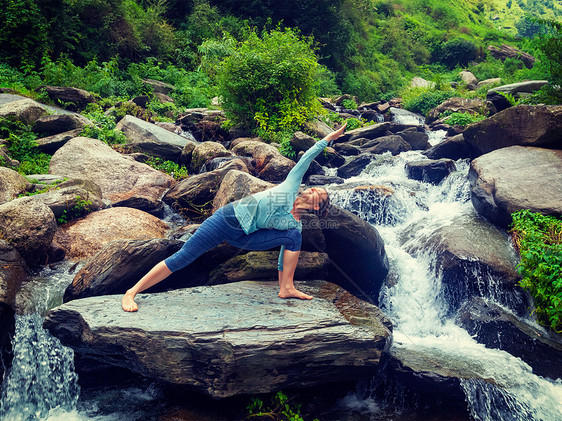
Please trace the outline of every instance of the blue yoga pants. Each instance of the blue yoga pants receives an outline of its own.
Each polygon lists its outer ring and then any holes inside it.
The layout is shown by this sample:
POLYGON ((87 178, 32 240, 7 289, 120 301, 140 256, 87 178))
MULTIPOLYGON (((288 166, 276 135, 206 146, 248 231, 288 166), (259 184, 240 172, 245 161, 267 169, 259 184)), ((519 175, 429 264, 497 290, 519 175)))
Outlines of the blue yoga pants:
POLYGON ((233 205, 227 204, 219 209, 210 217, 205 220, 192 236, 185 243, 180 250, 165 260, 166 265, 170 271, 174 272, 187 266, 204 253, 225 241, 236 247, 247 250, 268 250, 276 247, 283 246, 290 251, 297 251, 301 249, 302 235, 298 229, 281 230, 269 229, 261 229, 249 234, 245 233, 235 215, 233 205))

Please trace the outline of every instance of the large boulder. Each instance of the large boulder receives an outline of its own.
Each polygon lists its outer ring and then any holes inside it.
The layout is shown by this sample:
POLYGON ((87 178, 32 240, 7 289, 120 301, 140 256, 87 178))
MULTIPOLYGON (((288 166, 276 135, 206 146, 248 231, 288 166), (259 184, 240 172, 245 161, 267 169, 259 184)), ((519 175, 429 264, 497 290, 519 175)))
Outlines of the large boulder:
POLYGON ((451 173, 457 169, 453 160, 444 158, 445 159, 433 160, 425 160, 413 161, 406 163, 405 168, 409 178, 434 184, 438 184, 451 173))
POLYGON ((0 302, 8 305, 13 308, 15 308, 16 300, 16 296, 20 289, 23 282, 27 280, 29 274, 29 270, 25 262, 15 248, 6 241, 0 239, 0 266, 2 269, 0 272, 0 302))
POLYGON ((245 394, 265 393, 293 387, 310 387, 321 384, 371 378, 378 369, 381 357, 391 343, 391 323, 377 307, 354 297, 333 285, 323 282, 296 283, 298 288, 314 296, 312 301, 284 300, 277 297, 278 287, 275 282, 259 282, 246 281, 233 284, 191 288, 156 294, 140 294, 137 298, 140 308, 139 312, 115 314, 120 311, 120 296, 93 297, 72 301, 50 311, 43 325, 66 346, 72 347, 76 355, 89 357, 114 366, 122 367, 142 375, 163 380, 170 383, 188 385, 195 390, 216 398, 245 394))
POLYGON ((482 298, 473 298, 462 307, 457 316, 457 322, 469 332, 479 343, 483 343, 486 347, 504 350, 516 357, 520 358, 532 367, 536 375, 553 379, 562 378, 562 336, 553 332, 543 330, 499 306, 482 298))
POLYGON ((71 140, 56 152, 51 159, 49 173, 61 175, 71 178, 78 178, 92 181, 102 189, 103 199, 109 199, 114 206, 134 206, 149 212, 157 211, 161 206, 161 197, 164 192, 175 183, 173 178, 146 165, 125 157, 117 152, 100 140, 79 137, 71 140))
POLYGON ((363 138, 372 139, 385 135, 392 125, 390 122, 385 122, 383 123, 379 123, 348 131, 333 142, 336 143, 342 143, 351 141, 359 138, 363 138))
POLYGON ((0 239, 7 241, 14 246, 30 267, 34 267, 46 263, 48 259, 48 249, 53 239, 56 229, 56 223, 54 215, 50 208, 30 197, 22 197, 0 205, 0 239))
POLYGON ((519 105, 500 112, 489 118, 469 125, 463 133, 464 138, 472 148, 474 157, 490 152, 497 149, 515 145, 558 148, 562 148, 562 106, 526 105, 519 105))
POLYGON ((218 191, 224 177, 229 171, 234 170, 244 171, 248 169, 242 160, 234 160, 216 170, 196 175, 183 180, 178 183, 164 195, 163 201, 169 205, 178 212, 187 217, 196 220, 201 220, 212 213, 213 205, 213 201, 218 191))
POLYGON ((45 86, 44 89, 49 97, 54 101, 63 104, 68 109, 74 110, 74 111, 85 108, 88 104, 96 102, 94 96, 86 91, 78 88, 70 87, 45 86))
POLYGON ((448 99, 436 107, 429 111, 426 119, 426 123, 429 124, 438 119, 439 115, 447 111, 452 112, 457 112, 468 113, 472 115, 480 114, 491 115, 496 113, 496 109, 492 103, 488 101, 483 101, 479 99, 472 99, 456 97, 453 97, 448 99))
POLYGON ((219 157, 227 157, 232 155, 232 153, 226 149, 223 145, 217 142, 206 141, 196 145, 191 154, 190 169, 192 173, 198 173, 203 165, 209 160, 219 157))
POLYGON ((5 167, 0 167, 0 204, 10 201, 17 197, 17 196, 30 190, 32 186, 29 181, 17 172, 5 167))
POLYGON ((165 160, 170 160, 175 162, 179 162, 185 145, 190 141, 186 138, 178 135, 156 125, 127 114, 123 119, 120 120, 115 129, 123 132, 129 141, 127 145, 144 153, 158 157, 165 160))
POLYGON ((43 116, 36 120, 33 125, 33 132, 47 136, 48 136, 83 128, 88 125, 92 125, 92 122, 79 114, 55 114, 53 115, 49 115, 43 116))
POLYGON ((33 124, 39 118, 47 114, 47 110, 38 103, 30 99, 23 99, 0 105, 0 117, 6 118, 19 121, 29 125, 33 124))
POLYGON ((384 136, 375 139, 376 143, 368 148, 364 148, 363 151, 368 153, 377 154, 381 154, 385 152, 391 152, 391 154, 395 156, 402 152, 412 150, 412 146, 407 142, 401 136, 395 135, 390 135, 384 136))
POLYGON ((322 230, 326 243, 326 250, 331 260, 330 279, 360 298, 377 303, 381 286, 389 271, 389 265, 385 250, 384 242, 376 229, 371 225, 349 211, 334 206, 330 206, 327 216, 323 219, 322 230))
POLYGON ((213 201, 213 212, 226 204, 240 199, 248 195, 257 193, 261 191, 265 190, 274 186, 274 184, 264 181, 251 175, 246 172, 237 170, 231 170, 223 178, 213 201))
POLYGON ((512 46, 509 46, 503 43, 500 47, 494 46, 488 46, 488 50, 493 57, 499 60, 503 61, 508 58, 513 58, 522 61, 525 66, 530 70, 533 66, 536 58, 512 46))
POLYGON ((396 134, 400 136, 410 145, 413 150, 426 150, 429 146, 429 135, 420 127, 414 127, 399 132, 396 134))
POLYGON ((466 141, 463 134, 459 134, 448 138, 421 153, 429 158, 436 160, 444 158, 455 160, 467 158, 470 158, 471 154, 471 150, 470 146, 466 141))
POLYGON ((462 302, 473 296, 484 296, 491 297, 525 313, 528 301, 516 286, 519 278, 516 268, 518 258, 505 231, 498 229, 471 211, 460 215, 452 221, 435 218, 427 218, 405 227, 400 236, 400 241, 407 252, 414 255, 421 255, 431 250, 436 257, 432 268, 441 278, 441 293, 452 311, 458 309, 462 302))
POLYGON ((472 85, 476 86, 478 82, 478 80, 474 75, 473 73, 469 71, 464 70, 460 72, 459 73, 459 77, 460 75, 462 81, 467 85, 472 85))
POLYGON ((376 159, 376 155, 369 153, 363 153, 363 154, 355 156, 349 160, 346 164, 337 169, 337 176, 343 178, 348 178, 359 175, 367 166, 368 164, 372 162, 376 159))
POLYGON ((534 212, 558 216, 562 214, 562 151, 531 147, 513 146, 488 153, 472 161, 469 172, 469 178, 471 186, 471 198, 476 211, 494 223, 505 228, 511 223, 511 214, 522 209, 529 209, 534 212))
POLYGON ((512 106, 504 94, 509 94, 516 100, 538 90, 544 85, 548 84, 548 80, 530 80, 512 84, 499 86, 487 91, 487 101, 493 103, 496 109, 499 111, 503 110, 512 106))
POLYGON ((108 242, 120 239, 144 239, 163 238, 168 230, 168 225, 159 219, 147 213, 137 209, 121 207, 116 207, 94 212, 83 218, 59 227, 55 236, 55 241, 65 250, 67 259, 82 259, 87 258, 98 252, 108 242))
MULTIPOLYGON (((244 280, 278 280, 278 263, 279 251, 270 252, 256 251, 236 256, 217 266, 209 275, 209 281, 213 284, 243 281, 244 280)), ((311 280, 328 279, 329 259, 325 253, 321 253, 301 251, 297 267, 295 272, 294 279, 299 280, 311 280)))
POLYGON ((74 138, 79 136, 83 129, 79 128, 76 129, 37 139, 36 142, 38 147, 41 152, 53 155, 57 150, 63 146, 70 140, 74 138))
POLYGON ((33 196, 33 199, 47 205, 53 212, 56 219, 62 218, 67 222, 78 217, 90 212, 106 208, 106 206, 102 199, 83 187, 76 185, 60 188, 54 188, 44 193, 41 193, 33 196))
POLYGON ((275 146, 257 141, 246 141, 235 144, 237 145, 232 148, 232 152, 240 156, 251 157, 253 161, 258 177, 264 180, 272 182, 280 182, 284 181, 286 177, 295 164, 292 160, 287 158, 282 155, 275 146))

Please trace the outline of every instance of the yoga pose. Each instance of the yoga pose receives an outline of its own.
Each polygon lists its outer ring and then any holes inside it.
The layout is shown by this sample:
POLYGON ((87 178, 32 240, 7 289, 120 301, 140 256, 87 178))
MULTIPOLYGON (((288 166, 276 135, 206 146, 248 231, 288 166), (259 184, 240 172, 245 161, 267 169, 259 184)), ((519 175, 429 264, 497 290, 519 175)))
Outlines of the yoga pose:
POLYGON ((315 144, 304 154, 282 183, 270 189, 248 196, 219 208, 213 215, 205 220, 179 251, 157 264, 129 290, 125 294, 122 299, 122 306, 125 311, 137 311, 138 307, 134 300, 137 294, 165 279, 172 273, 187 266, 205 252, 225 241, 234 246, 248 250, 266 250, 281 246, 278 264, 279 297, 286 298, 313 299, 312 297, 296 289, 293 284, 293 278, 300 252, 302 237, 301 233, 302 227, 300 220, 304 211, 311 211, 319 215, 325 214, 329 203, 328 193, 325 189, 317 187, 306 189, 298 196, 298 190, 304 175, 313 159, 330 143, 342 135, 346 126, 346 122, 342 127, 315 144))

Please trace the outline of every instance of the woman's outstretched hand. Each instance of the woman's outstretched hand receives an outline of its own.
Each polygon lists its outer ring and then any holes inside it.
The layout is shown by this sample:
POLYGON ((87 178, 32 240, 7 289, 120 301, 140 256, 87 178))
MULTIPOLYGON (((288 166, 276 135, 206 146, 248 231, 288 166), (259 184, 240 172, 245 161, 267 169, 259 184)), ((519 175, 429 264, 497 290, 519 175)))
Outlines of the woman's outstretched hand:
POLYGON ((328 145, 331 146, 333 142, 337 139, 344 133, 347 124, 347 120, 339 129, 327 135, 324 139, 328 141, 328 145))

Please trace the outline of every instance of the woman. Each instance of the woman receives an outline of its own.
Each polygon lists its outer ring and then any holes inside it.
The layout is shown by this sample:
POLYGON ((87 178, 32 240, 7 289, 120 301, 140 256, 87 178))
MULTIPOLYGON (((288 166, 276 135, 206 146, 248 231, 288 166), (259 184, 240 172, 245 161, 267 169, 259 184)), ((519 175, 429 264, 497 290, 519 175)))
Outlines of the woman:
POLYGON ((327 136, 309 149, 290 172, 284 182, 270 189, 249 196, 221 207, 210 217, 206 219, 193 235, 178 252, 155 265, 140 281, 127 291, 122 299, 122 308, 128 312, 137 311, 138 307, 134 300, 137 294, 165 279, 172 273, 188 265, 205 252, 225 241, 237 247, 248 250, 267 250, 281 245, 278 268, 279 272, 279 297, 286 298, 312 299, 313 297, 296 289, 293 284, 293 278, 300 252, 302 237, 301 233, 302 227, 300 220, 303 213, 310 210, 318 214, 325 213, 329 204, 327 190, 317 187, 309 188, 298 195, 298 190, 304 175, 313 159, 327 146, 342 135, 346 126, 346 122, 341 128, 327 136))

